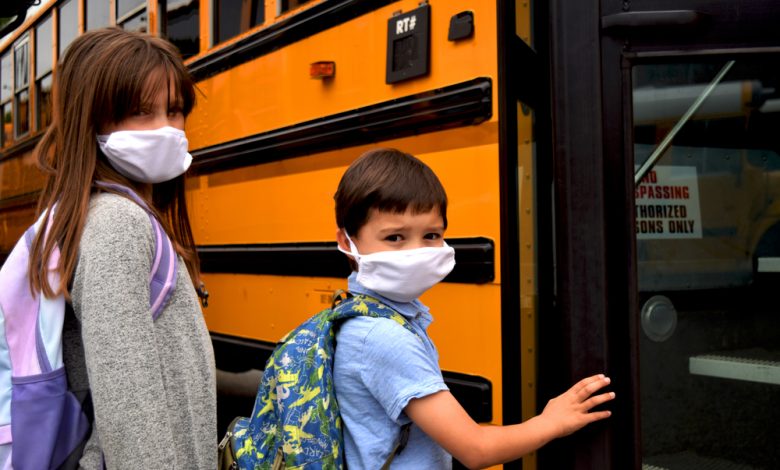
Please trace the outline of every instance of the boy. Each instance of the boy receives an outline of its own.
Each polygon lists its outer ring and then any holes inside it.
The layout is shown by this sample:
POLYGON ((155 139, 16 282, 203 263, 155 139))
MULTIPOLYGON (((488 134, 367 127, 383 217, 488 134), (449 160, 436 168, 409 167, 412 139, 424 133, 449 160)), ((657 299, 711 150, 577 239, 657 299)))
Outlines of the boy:
POLYGON ((567 392, 549 402, 542 414, 521 424, 506 426, 481 426, 473 421, 449 392, 438 365, 438 354, 426 331, 432 319, 429 309, 416 298, 444 278, 454 268, 454 250, 445 243, 447 197, 442 185, 431 169, 413 156, 391 149, 368 151, 352 164, 343 176, 335 195, 338 248, 349 256, 354 270, 348 282, 350 292, 373 297, 402 314, 415 330, 416 336, 397 323, 384 318, 356 317, 343 324, 338 333, 334 364, 334 383, 344 425, 345 457, 348 468, 375 469, 382 467, 398 442, 402 425, 412 422, 408 443, 392 462, 391 467, 397 469, 451 469, 451 455, 470 468, 480 468, 517 459, 555 438, 569 434, 589 423, 609 417, 610 411, 588 412, 591 408, 615 398, 613 393, 590 396, 610 382, 608 378, 598 375, 582 380, 567 392))

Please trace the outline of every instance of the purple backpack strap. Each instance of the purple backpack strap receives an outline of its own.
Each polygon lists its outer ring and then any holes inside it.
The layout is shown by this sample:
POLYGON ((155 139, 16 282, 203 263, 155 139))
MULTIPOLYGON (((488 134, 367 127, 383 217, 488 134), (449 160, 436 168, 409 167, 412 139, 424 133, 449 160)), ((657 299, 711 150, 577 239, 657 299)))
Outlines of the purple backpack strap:
POLYGON ((130 188, 118 184, 98 181, 96 185, 102 188, 110 189, 126 195, 144 209, 149 216, 155 234, 155 256, 150 275, 150 306, 153 320, 157 319, 173 293, 175 286, 178 269, 178 257, 170 239, 155 216, 144 201, 130 188))

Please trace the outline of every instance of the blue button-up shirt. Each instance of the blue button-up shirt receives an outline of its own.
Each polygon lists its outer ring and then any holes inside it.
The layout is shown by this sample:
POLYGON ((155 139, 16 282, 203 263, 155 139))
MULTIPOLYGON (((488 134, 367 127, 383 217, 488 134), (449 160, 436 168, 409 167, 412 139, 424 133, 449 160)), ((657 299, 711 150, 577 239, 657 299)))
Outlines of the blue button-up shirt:
MULTIPOLYGON (((394 302, 358 284, 355 272, 349 278, 349 291, 355 294, 364 294, 375 298, 403 315, 417 332, 417 337, 394 321, 382 318, 358 317, 343 323, 336 337, 337 343, 334 361, 334 386, 344 426, 345 456, 348 468, 373 470, 381 467, 398 441, 401 426, 410 421, 403 411, 410 400, 423 397, 447 389, 438 364, 438 354, 426 331, 432 320, 429 309, 418 300, 406 303, 394 302)), ((391 469, 451 469, 451 455, 413 424, 407 446, 392 462, 391 469)))

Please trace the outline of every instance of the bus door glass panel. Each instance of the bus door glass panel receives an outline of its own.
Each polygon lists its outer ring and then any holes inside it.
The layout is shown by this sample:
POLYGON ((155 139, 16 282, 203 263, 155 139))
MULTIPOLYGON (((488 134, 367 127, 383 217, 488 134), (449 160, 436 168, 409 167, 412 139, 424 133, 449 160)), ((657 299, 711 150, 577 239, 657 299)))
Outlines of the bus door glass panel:
POLYGON ((780 283, 780 56, 751 57, 685 63, 677 62, 636 65, 632 70, 635 179, 644 176, 635 186, 637 259, 640 301, 640 367, 643 458, 646 468, 683 469, 705 468, 774 469, 780 461, 780 335, 780 305, 777 294, 780 283))

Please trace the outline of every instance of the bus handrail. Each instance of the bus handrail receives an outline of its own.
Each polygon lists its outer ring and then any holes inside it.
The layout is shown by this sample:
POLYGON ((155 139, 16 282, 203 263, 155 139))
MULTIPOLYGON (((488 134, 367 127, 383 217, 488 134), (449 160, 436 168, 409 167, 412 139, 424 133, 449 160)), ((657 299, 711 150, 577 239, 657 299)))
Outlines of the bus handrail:
POLYGON ((635 174, 634 179, 635 185, 638 185, 644 177, 655 165, 660 158, 670 146, 672 141, 682 128, 698 110, 715 88, 722 80, 735 63, 735 60, 729 60, 723 67, 708 86, 702 92, 661 142, 654 150, 650 156, 640 167, 635 174))

